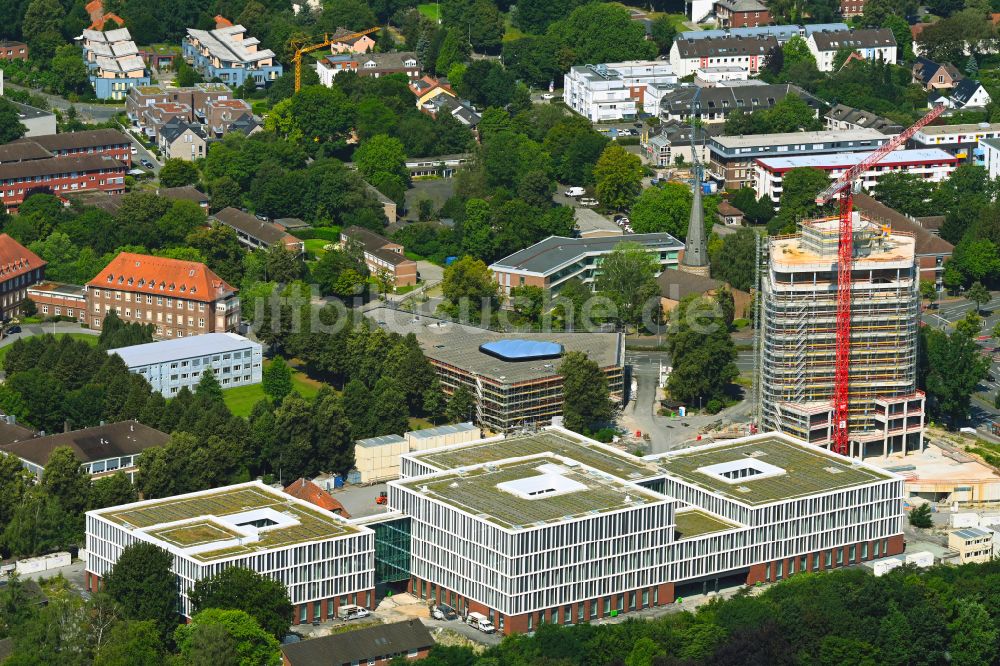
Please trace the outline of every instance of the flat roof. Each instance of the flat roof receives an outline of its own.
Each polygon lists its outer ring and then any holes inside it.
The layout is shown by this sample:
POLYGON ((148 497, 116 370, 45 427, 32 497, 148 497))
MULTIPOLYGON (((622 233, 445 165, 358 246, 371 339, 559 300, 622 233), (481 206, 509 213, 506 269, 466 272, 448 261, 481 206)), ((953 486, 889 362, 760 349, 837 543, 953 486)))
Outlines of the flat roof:
POLYGON ((402 436, 395 434, 388 434, 390 435, 385 435, 358 440, 355 442, 356 446, 360 446, 364 448, 375 448, 389 444, 402 443, 406 441, 402 436))
POLYGON ((623 480, 633 481, 658 475, 657 466, 653 463, 583 438, 565 430, 548 429, 540 432, 513 436, 502 439, 493 438, 429 451, 408 454, 409 458, 443 471, 507 459, 538 455, 547 453, 575 460, 585 465, 623 480))
POLYGON ((717 136, 711 137, 711 141, 725 147, 732 148, 811 143, 840 142, 870 140, 888 141, 888 136, 876 130, 869 128, 838 130, 840 131, 829 130, 729 136, 717 136))
POLYGON ((678 540, 697 537, 705 535, 739 528, 740 526, 725 520, 697 507, 681 509, 675 513, 675 535, 678 540))
POLYGON ((253 482, 162 499, 146 501, 98 510, 91 513, 132 531, 144 533, 197 560, 206 562, 290 546, 300 543, 325 540, 360 533, 359 529, 348 524, 342 519, 258 482, 253 482), (244 522, 268 518, 282 521, 261 532, 244 522))
POLYGON ((79 285, 46 281, 46 282, 37 283, 28 287, 28 292, 44 292, 66 297, 81 298, 85 298, 86 293, 86 289, 79 285))
MULTIPOLYGON (((785 157, 769 157, 757 158, 756 162, 770 170, 785 171, 793 168, 808 167, 831 169, 851 167, 859 163, 870 155, 872 151, 863 152, 846 152, 785 157)), ((929 162, 957 162, 958 158, 939 148, 928 148, 924 149, 898 150, 891 152, 878 162, 878 166, 902 165, 929 162)))
POLYGON ((667 475, 751 507, 830 492, 896 478, 892 475, 869 466, 787 438, 772 434, 755 438, 668 453, 656 458, 656 462, 667 475), (775 474, 763 473, 731 481, 702 470, 708 466, 749 462, 779 468, 782 473, 775 474))
MULTIPOLYGON (((769 240, 769 254, 773 266, 806 265, 836 261, 836 244, 830 245, 830 254, 820 254, 804 244, 801 233, 795 235, 769 240)), ((854 260, 857 267, 874 262, 913 261, 916 246, 915 237, 909 233, 890 230, 889 239, 866 254, 858 254, 854 260)), ((839 223, 838 218, 827 218, 802 223, 825 228, 828 236, 834 234, 839 223)), ((860 214, 861 222, 854 222, 854 232, 858 233, 866 228, 876 231, 879 224, 860 214)))
POLYGON ((432 478, 423 477, 395 483, 423 496, 437 500, 506 529, 517 529, 540 526, 639 506, 673 501, 666 497, 591 468, 583 466, 571 459, 543 454, 526 459, 507 461, 440 474, 432 478))
POLYGON ((961 134, 983 132, 993 132, 1000 131, 1000 123, 964 123, 966 124, 944 125, 929 125, 920 129, 916 134, 931 135, 954 134, 961 134))
POLYGON ((579 207, 574 209, 574 215, 576 223, 576 229, 581 233, 596 231, 606 231, 613 232, 618 235, 622 235, 622 231, 612 220, 589 208, 579 207))
MULTIPOLYGON (((482 352, 479 348, 483 343, 509 338, 510 335, 467 325, 382 307, 368 310, 363 314, 388 330, 404 335, 413 332, 424 354, 434 362, 451 366, 467 372, 474 373, 498 383, 513 384, 551 377, 558 374, 559 359, 518 361, 505 361, 482 352)), ((517 337, 524 339, 545 341, 561 344, 565 352, 577 351, 584 352, 602 368, 622 365, 624 360, 621 356, 621 335, 617 333, 540 333, 518 332, 517 337)))
POLYGON ((473 431, 479 432, 479 427, 470 422, 463 422, 465 423, 451 424, 426 429, 411 431, 405 433, 412 438, 419 439, 424 439, 444 435, 473 431))
POLYGON ((669 234, 665 233, 647 233, 624 236, 583 238, 571 238, 552 236, 497 261, 490 266, 491 270, 513 270, 541 275, 550 273, 589 254, 603 254, 612 252, 617 245, 625 242, 638 244, 645 247, 665 247, 672 250, 681 250, 685 245, 669 234))
POLYGON ((129 367, 149 365, 193 357, 241 350, 258 344, 236 333, 209 333, 201 335, 172 339, 108 350, 108 354, 118 354, 129 367))

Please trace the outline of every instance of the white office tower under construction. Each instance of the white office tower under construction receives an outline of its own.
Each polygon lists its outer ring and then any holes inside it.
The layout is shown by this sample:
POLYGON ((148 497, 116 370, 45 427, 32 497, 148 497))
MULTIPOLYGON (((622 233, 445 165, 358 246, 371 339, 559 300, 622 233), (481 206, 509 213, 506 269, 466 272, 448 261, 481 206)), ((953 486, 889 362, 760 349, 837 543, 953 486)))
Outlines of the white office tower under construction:
MULTIPOLYGON (((834 392, 837 319, 837 275, 838 219, 834 217, 802 222, 800 234, 769 238, 767 268, 761 280, 762 333, 759 386, 762 429, 782 431, 821 447, 830 447, 834 430, 832 397, 834 392)), ((924 394, 916 389, 916 363, 919 310, 919 287, 913 236, 874 223, 853 213, 854 261, 851 294, 851 327, 849 427, 851 456, 862 457, 923 449, 924 394)))

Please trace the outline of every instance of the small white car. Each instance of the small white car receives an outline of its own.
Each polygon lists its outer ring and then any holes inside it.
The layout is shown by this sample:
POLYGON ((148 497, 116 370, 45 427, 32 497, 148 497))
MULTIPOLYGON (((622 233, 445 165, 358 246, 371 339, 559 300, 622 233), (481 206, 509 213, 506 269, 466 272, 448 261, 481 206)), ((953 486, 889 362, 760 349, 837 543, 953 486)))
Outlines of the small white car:
POLYGON ((580 199, 579 202, 580 206, 589 207, 598 205, 598 201, 593 198, 589 198, 585 197, 580 199))
POLYGON ((551 93, 545 93, 540 96, 544 100, 552 100, 555 96, 551 93))
POLYGON ((585 188, 581 187, 571 187, 563 193, 568 197, 580 197, 587 193, 586 192, 585 188))
POLYGON ((137 148, 134 144, 132 145, 131 146, 130 151, 132 155, 136 155, 138 152, 137 148))

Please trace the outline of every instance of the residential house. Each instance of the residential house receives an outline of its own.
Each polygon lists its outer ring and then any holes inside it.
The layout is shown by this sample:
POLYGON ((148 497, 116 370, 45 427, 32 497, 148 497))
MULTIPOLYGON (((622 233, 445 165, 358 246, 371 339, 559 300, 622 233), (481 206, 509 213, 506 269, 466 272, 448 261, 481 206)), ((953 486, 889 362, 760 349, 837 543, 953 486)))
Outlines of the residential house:
MULTIPOLYGON (((201 120, 204 125, 208 135, 219 138, 233 130, 233 125, 247 117, 254 121, 252 108, 249 103, 241 99, 212 99, 206 101, 201 110, 201 120)), ((260 128, 258 123, 255 130, 260 128)))
MULTIPOLYGON (((815 109, 822 105, 820 101, 799 87, 789 84, 764 84, 760 85, 725 87, 721 86, 701 89, 695 114, 704 123, 720 123, 725 121, 727 115, 738 108, 749 114, 756 110, 768 109, 772 108, 789 94, 798 96, 815 109)), ((675 89, 661 98, 659 104, 660 118, 665 121, 670 120, 687 122, 692 113, 692 105, 695 94, 699 89, 694 86, 683 86, 675 89)))
POLYGON ((245 100, 234 98, 230 87, 220 83, 206 84, 202 83, 188 88, 170 88, 159 86, 149 86, 133 89, 126 98, 126 112, 134 127, 141 128, 148 139, 156 141, 160 128, 172 121, 197 125, 206 139, 219 138, 233 131, 240 131, 248 134, 259 130, 261 123, 253 116, 252 107, 245 100))
POLYGON ((990 562, 996 556, 1000 543, 997 532, 993 529, 976 527, 970 527, 951 531, 948 536, 948 548, 958 554, 957 563, 961 564, 990 562))
POLYGON ((350 226, 342 230, 340 238, 341 247, 358 246, 362 252, 366 264, 370 272, 374 275, 387 273, 395 287, 410 286, 417 284, 417 267, 416 262, 405 257, 404 248, 401 244, 395 243, 372 231, 356 226, 350 226))
POLYGON ((283 666, 319 666, 363 664, 370 666, 386 666, 395 658, 403 658, 408 662, 426 657, 435 642, 428 630, 418 618, 386 624, 378 624, 369 627, 289 644, 282 646, 283 666))
POLYGON ((757 0, 716 0, 714 7, 719 26, 723 28, 764 26, 771 23, 771 16, 767 7, 757 0))
POLYGON ((454 93, 447 79, 438 79, 429 75, 425 75, 417 79, 410 82, 409 87, 411 91, 416 97, 416 106, 419 110, 424 104, 430 101, 439 95, 444 94, 454 96, 454 93))
POLYGON ((84 29, 79 39, 82 45, 83 56, 89 72, 90 81, 98 99, 124 100, 129 90, 134 87, 150 85, 150 78, 145 64, 138 54, 138 50, 127 28, 119 28, 105 32, 98 30, 84 29))
POLYGON ((912 67, 912 82, 920 84, 927 91, 950 89, 954 88, 964 77, 955 66, 947 62, 939 64, 924 57, 917 57, 912 67))
POLYGON ((155 104, 173 103, 186 106, 190 115, 183 119, 192 122, 204 122, 204 106, 212 100, 227 100, 234 99, 233 92, 227 85, 220 83, 199 83, 189 87, 170 87, 159 85, 152 85, 133 88, 126 97, 126 114, 134 127, 142 127, 144 109, 155 104))
POLYGON ((93 479, 111 475, 120 471, 133 480, 140 457, 147 449, 164 446, 170 438, 168 434, 134 421, 122 421, 62 433, 47 435, 42 430, 37 437, 0 445, 0 453, 18 458, 24 467, 36 476, 41 477, 52 453, 59 447, 68 447, 81 466, 93 479))
POLYGON ((642 107, 646 89, 651 85, 676 85, 678 78, 669 64, 661 61, 633 61, 628 62, 573 66, 564 77, 564 102, 572 109, 592 122, 599 122, 612 120, 633 119, 642 107))
POLYGON ((160 131, 168 123, 190 123, 193 116, 192 108, 186 104, 174 102, 157 102, 148 105, 142 109, 141 128, 147 140, 156 142, 160 131))
POLYGON ((421 111, 429 115, 433 118, 437 118, 441 114, 448 114, 470 129, 475 129, 481 120, 481 116, 468 100, 463 100, 449 94, 443 94, 435 97, 421 106, 421 111))
POLYGON ((207 139, 200 125, 181 121, 172 120, 159 129, 157 143, 164 157, 168 159, 178 159, 186 161, 194 161, 205 157, 207 148, 207 139))
POLYGON ((843 30, 813 32, 806 40, 809 50, 816 60, 817 68, 822 72, 834 71, 834 60, 837 52, 844 48, 849 48, 862 57, 871 60, 880 60, 892 64, 897 62, 897 44, 892 31, 887 28, 873 29, 843 30))
POLYGON ((48 152, 52 157, 78 157, 96 155, 114 158, 131 166, 131 141, 127 135, 117 129, 97 129, 46 135, 20 139, 14 143, 30 142, 36 144, 48 152))
POLYGON ((281 227, 271 222, 258 219, 254 216, 232 207, 226 207, 214 214, 210 219, 216 223, 232 228, 236 233, 239 241, 252 250, 263 249, 280 246, 297 256, 304 254, 304 241, 288 233, 281 227))
POLYGON ((19 243, 6 233, 1 233, 0 238, 0 318, 5 321, 22 314, 28 288, 42 281, 47 263, 30 250, 19 243))
POLYGON ((367 53, 373 50, 376 44, 375 40, 369 35, 358 35, 356 31, 349 30, 341 27, 336 30, 331 36, 331 53, 336 54, 346 53, 361 54, 367 53))
POLYGON ((727 227, 737 227, 743 224, 744 213, 726 200, 724 200, 719 203, 716 214, 716 218, 719 223, 727 227))
POLYGON ((964 160, 977 164, 983 164, 984 153, 979 143, 984 139, 994 139, 1000 136, 1000 123, 965 123, 956 125, 931 125, 923 127, 915 133, 907 143, 907 147, 914 148, 940 148, 964 160))
POLYGON ((689 164, 693 163, 693 151, 697 150, 699 160, 703 163, 708 163, 708 151, 706 139, 718 133, 718 127, 706 126, 697 130, 697 141, 692 142, 692 125, 669 120, 643 133, 640 139, 640 145, 643 156, 650 165, 658 168, 675 167, 679 162, 689 164))
POLYGON ((891 136, 898 134, 905 129, 900 124, 872 113, 841 104, 835 104, 824 116, 825 127, 829 130, 875 129, 884 134, 891 136))
POLYGON ((91 328, 100 330, 105 313, 114 310, 123 321, 156 325, 154 335, 161 338, 186 337, 205 333, 235 331, 240 323, 240 302, 237 291, 202 263, 123 252, 117 255, 87 286, 87 309, 90 317, 88 323, 91 328))
POLYGON ((16 60, 27 61, 29 56, 29 48, 26 43, 12 40, 4 39, 0 41, 0 60, 16 60))
POLYGON ((206 211, 209 209, 210 197, 193 186, 192 185, 169 188, 162 187, 157 190, 157 194, 172 201, 184 200, 191 201, 199 205, 199 207, 206 211))
POLYGON ((738 37, 726 36, 706 39, 676 39, 671 47, 669 55, 669 61, 675 74, 681 78, 694 74, 697 69, 712 66, 736 66, 746 70, 751 74, 755 74, 763 67, 766 57, 779 46, 777 39, 772 36, 756 37, 738 37))
POLYGON ((345 71, 351 71, 356 73, 360 76, 368 76, 376 78, 391 74, 405 73, 411 81, 420 78, 421 70, 416 54, 412 52, 391 52, 387 53, 348 54, 332 55, 318 61, 316 65, 316 70, 322 84, 328 87, 333 86, 333 80, 338 73, 345 71))
POLYGON ((990 179, 994 180, 1000 177, 1000 139, 994 138, 981 139, 979 143, 983 156, 982 161, 983 166, 987 169, 990 179))
POLYGON ((37 311, 43 318, 54 317, 65 317, 69 319, 75 319, 81 323, 86 323, 86 290, 83 286, 47 281, 36 283, 28 287, 26 295, 35 305, 37 311))
POLYGON ((269 49, 259 49, 260 40, 246 35, 246 29, 241 25, 232 25, 212 30, 200 30, 189 27, 182 46, 183 57, 207 80, 219 79, 224 83, 237 87, 243 85, 249 79, 259 87, 267 86, 279 77, 283 71, 282 65, 277 62, 274 52, 269 49))
POLYGON ((847 19, 853 18, 862 15, 864 12, 864 7, 867 0, 839 0, 839 14, 842 18, 847 19))
POLYGON ((935 91, 928 99, 929 109, 938 104, 943 104, 948 107, 956 109, 971 108, 983 108, 991 102, 991 96, 979 80, 964 78, 948 94, 935 91))

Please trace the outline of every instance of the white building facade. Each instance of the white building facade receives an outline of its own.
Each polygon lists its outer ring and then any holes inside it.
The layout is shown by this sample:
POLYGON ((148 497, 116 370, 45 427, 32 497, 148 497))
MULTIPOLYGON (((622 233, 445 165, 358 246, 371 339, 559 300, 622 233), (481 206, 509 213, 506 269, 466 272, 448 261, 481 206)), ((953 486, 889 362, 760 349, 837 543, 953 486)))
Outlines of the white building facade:
POLYGON ((886 28, 875 29, 819 31, 811 33, 806 41, 809 50, 816 60, 817 68, 822 72, 829 72, 834 70, 836 52, 842 49, 849 48, 866 60, 880 60, 894 65, 897 61, 897 44, 892 31, 886 28))
POLYGON ((117 354, 122 358, 131 372, 143 376, 151 385, 154 390, 169 398, 177 394, 181 388, 186 387, 193 391, 205 371, 211 370, 223 389, 260 383, 262 379, 262 348, 260 344, 234 333, 210 333, 197 336, 171 339, 116 349, 107 350, 109 354, 117 354))
POLYGON ((669 64, 662 61, 626 61, 626 62, 576 66, 571 68, 564 78, 564 101, 573 110, 594 122, 599 122, 632 119, 642 107, 647 88, 651 85, 675 85, 679 79, 669 64))

